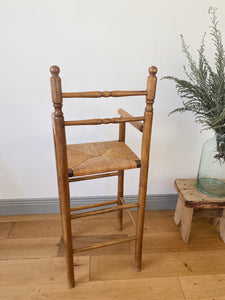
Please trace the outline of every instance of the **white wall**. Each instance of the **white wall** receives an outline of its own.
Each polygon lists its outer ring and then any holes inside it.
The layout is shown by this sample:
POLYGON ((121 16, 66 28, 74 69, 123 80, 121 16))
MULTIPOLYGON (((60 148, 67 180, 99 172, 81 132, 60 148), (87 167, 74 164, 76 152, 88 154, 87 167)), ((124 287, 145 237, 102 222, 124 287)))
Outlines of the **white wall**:
MULTIPOLYGON (((64 91, 128 89, 145 89, 148 66, 153 65, 159 66, 158 78, 169 74, 183 76, 182 66, 186 60, 181 52, 179 34, 183 33, 187 41, 196 49, 199 45, 202 33, 208 29, 209 21, 207 10, 211 4, 219 8, 218 13, 221 29, 225 28, 225 0, 157 0, 113 0, 109 1, 101 0, 35 0, 6 0, 0 2, 0 28, 1 44, 0 48, 1 106, 0 128, 1 132, 0 161, 0 199, 54 197, 57 193, 52 134, 50 116, 52 110, 49 80, 49 67, 53 64, 60 65, 64 91)), ((212 133, 208 132, 200 133, 200 128, 193 120, 193 115, 188 113, 180 115, 176 114, 168 118, 168 113, 182 103, 177 95, 173 82, 159 81, 155 106, 150 166, 149 193, 155 194, 174 193, 173 182, 176 177, 196 177, 202 142, 212 133)), ((135 115, 142 114, 144 107, 144 98, 125 100, 109 98, 105 100, 66 100, 65 115, 67 119, 78 118, 89 118, 107 116, 115 116, 118 108, 123 107, 135 115)), ((117 138, 117 125, 91 128, 86 127, 74 129, 68 133, 68 140, 73 142, 98 141, 110 138, 117 138)), ((115 195, 115 179, 105 179, 103 186, 99 180, 90 182, 88 189, 85 183, 74 184, 71 195, 115 195)), ((139 151, 140 134, 128 124, 127 142, 134 150, 139 151)), ((127 172, 126 194, 137 194, 136 176, 137 170, 127 172)), ((209 55, 213 54, 213 49, 208 49, 209 55)))

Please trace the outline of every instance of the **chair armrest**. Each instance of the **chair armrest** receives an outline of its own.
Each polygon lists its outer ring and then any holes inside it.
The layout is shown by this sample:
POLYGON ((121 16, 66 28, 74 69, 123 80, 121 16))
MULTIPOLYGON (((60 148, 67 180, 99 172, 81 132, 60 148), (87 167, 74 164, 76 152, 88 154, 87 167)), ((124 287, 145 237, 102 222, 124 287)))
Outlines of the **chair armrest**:
MULTIPOLYGON (((128 122, 141 132, 143 132, 143 122, 139 121, 132 121, 134 122, 130 121, 132 122, 128 122)), ((127 112, 121 108, 118 111, 118 113, 121 117, 126 118, 135 118, 127 112)))

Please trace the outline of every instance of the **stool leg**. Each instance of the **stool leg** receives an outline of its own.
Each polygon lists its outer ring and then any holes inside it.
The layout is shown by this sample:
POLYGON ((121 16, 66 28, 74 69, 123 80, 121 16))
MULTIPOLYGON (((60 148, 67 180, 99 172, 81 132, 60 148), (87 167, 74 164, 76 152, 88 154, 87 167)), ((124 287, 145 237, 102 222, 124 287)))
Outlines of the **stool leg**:
MULTIPOLYGON (((123 197, 123 193, 124 179, 124 171, 119 171, 118 180, 118 205, 122 205, 122 203, 120 199, 120 197, 123 197)), ((123 210, 121 209, 122 210, 118 210, 117 215, 117 230, 122 230, 122 224, 123 214, 123 210)))
POLYGON ((189 242, 189 238, 190 234, 192 221, 194 209, 183 206, 181 221, 181 233, 182 239, 184 243, 188 243, 189 242))
POLYGON ((223 209, 223 214, 221 218, 220 219, 220 236, 224 243, 225 243, 225 209, 223 209))
POLYGON ((213 225, 214 226, 215 226, 219 225, 220 221, 220 217, 213 217, 211 221, 213 225))
POLYGON ((183 206, 182 200, 178 197, 177 204, 176 203, 176 208, 174 216, 174 220, 176 225, 179 225, 181 221, 183 206))

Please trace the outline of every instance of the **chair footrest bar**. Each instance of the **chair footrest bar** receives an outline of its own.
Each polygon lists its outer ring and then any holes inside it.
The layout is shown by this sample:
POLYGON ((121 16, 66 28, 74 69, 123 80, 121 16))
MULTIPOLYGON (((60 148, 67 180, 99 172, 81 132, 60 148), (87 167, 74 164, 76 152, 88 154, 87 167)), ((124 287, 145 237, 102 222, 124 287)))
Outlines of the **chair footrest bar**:
MULTIPOLYGON (((128 214, 131 220, 136 227, 136 224, 137 226, 136 221, 134 217, 129 209, 126 209, 126 211, 128 214)), ((126 203, 123 197, 120 197, 120 201, 121 201, 123 205, 126 204, 126 203)))
POLYGON ((116 176, 119 175, 119 172, 107 172, 109 173, 105 173, 93 175, 82 176, 71 178, 69 178, 69 182, 74 182, 86 180, 96 179, 106 177, 116 176))
POLYGON ((71 212, 76 211, 87 209, 98 207, 109 205, 116 204, 118 203, 118 200, 110 200, 112 201, 108 201, 96 203, 87 205, 85 205, 73 208, 70 209, 71 212))
POLYGON ((129 203, 131 204, 118 205, 118 206, 102 209, 91 211, 90 212, 76 213, 71 215, 71 219, 74 219, 84 217, 91 216, 99 214, 106 213, 122 209, 133 208, 137 207, 140 205, 137 203, 129 203))
POLYGON ((133 236, 119 240, 113 241, 102 243, 101 243, 87 247, 80 248, 76 249, 73 249, 73 253, 77 253, 90 250, 100 248, 109 246, 118 244, 131 241, 136 240, 137 240, 137 236, 133 236))

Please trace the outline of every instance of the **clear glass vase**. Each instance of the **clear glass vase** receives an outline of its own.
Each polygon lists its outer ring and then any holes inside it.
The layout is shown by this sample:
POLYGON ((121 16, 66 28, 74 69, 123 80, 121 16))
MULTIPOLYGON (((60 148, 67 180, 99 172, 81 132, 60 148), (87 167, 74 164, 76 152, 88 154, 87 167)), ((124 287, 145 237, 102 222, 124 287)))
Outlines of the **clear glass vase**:
POLYGON ((203 145, 198 174, 197 179, 197 188, 204 193, 212 196, 219 197, 225 197, 225 135, 221 135, 216 133, 213 138, 208 139, 203 145))

